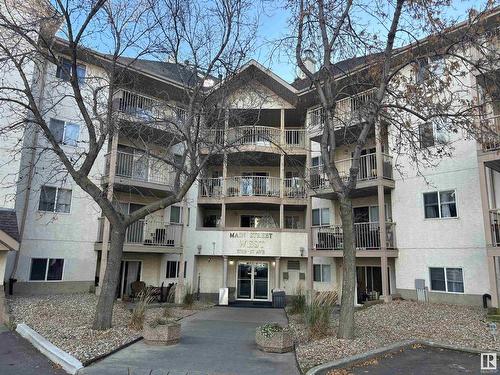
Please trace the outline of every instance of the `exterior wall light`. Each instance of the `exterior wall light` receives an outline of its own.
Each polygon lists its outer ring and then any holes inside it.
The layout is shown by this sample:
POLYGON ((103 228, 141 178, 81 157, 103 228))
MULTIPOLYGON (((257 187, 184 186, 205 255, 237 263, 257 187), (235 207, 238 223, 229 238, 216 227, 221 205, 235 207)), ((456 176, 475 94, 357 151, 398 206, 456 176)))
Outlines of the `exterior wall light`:
POLYGON ((274 266, 275 268, 276 263, 274 260, 272 263, 273 268, 274 266))
POLYGON ((202 245, 197 245, 198 255, 202 254, 201 253, 202 247, 202 245))
POLYGON ((234 265, 234 261, 232 260, 230 260, 229 263, 230 265, 234 265))
POLYGON ((299 248, 300 252, 300 256, 303 257, 304 255, 304 249, 305 251, 304 247, 301 247, 299 248))

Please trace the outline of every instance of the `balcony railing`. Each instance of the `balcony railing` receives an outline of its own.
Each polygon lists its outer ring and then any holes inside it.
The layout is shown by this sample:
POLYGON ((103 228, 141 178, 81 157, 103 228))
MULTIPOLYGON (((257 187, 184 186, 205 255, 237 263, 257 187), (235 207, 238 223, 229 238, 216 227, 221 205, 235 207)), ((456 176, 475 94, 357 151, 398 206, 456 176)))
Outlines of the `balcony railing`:
MULTIPOLYGON (((357 181, 365 181, 372 180, 377 178, 377 170, 376 153, 371 153, 373 154, 361 155, 359 162, 359 169, 357 181)), ((311 189, 328 189, 330 185, 328 177, 322 165, 310 168, 311 189)), ((335 161, 335 165, 341 178, 345 181, 349 178, 351 165, 353 159, 344 159, 335 161)), ((383 177, 387 179, 393 179, 392 166, 392 157, 386 154, 383 154, 383 177)))
POLYGON ((483 132, 481 139, 481 143, 483 151, 491 151, 496 150, 500 148, 500 115, 493 116, 487 117, 481 120, 481 128, 483 132))
MULTIPOLYGON (((132 223, 126 230, 125 244, 132 244, 150 246, 157 246, 180 247, 181 243, 183 226, 182 224, 169 224, 165 223, 162 217, 158 217, 150 216, 132 223)), ((98 235, 97 242, 103 242, 103 228, 104 218, 100 217, 99 220, 98 235)))
POLYGON ((299 128, 285 128, 284 135, 282 142, 282 132, 280 128, 263 126, 239 126, 226 129, 208 129, 208 138, 210 143, 216 143, 222 146, 226 141, 228 146, 234 146, 234 147, 251 145, 255 146, 293 148, 305 148, 306 144, 306 140, 305 129, 299 128))
POLYGON ((492 246, 496 247, 500 246, 500 210, 498 209, 493 209, 489 211, 490 220, 490 224, 492 241, 492 246))
MULTIPOLYGON (((356 120, 362 120, 362 118, 355 119, 359 114, 360 109, 370 101, 373 100, 376 93, 376 89, 371 89, 352 96, 341 99, 336 102, 336 106, 334 118, 335 127, 339 128, 349 124, 352 125, 359 122, 356 120)), ((318 107, 320 108, 313 109, 308 112, 308 127, 310 131, 318 131, 323 127, 325 119, 325 113, 323 107, 318 107)))
MULTIPOLYGON (((313 245, 316 250, 342 250, 344 246, 344 242, 342 225, 334 225, 326 227, 314 227, 311 229, 312 233, 313 245)), ((370 222, 366 223, 354 223, 355 245, 358 250, 369 250, 380 249, 380 227, 378 222, 370 222)), ((395 234, 395 223, 391 222, 386 222, 386 241, 387 249, 396 249, 395 234)))
MULTIPOLYGON (((281 179, 277 177, 251 176, 235 176, 224 178, 203 178, 199 179, 199 197, 219 198, 224 197, 245 197, 249 196, 272 197, 280 197, 281 185, 281 179)), ((286 198, 307 198, 306 184, 303 178, 289 178, 283 180, 283 196, 286 198)))
POLYGON ((126 90, 120 90, 116 95, 116 109, 120 112, 136 117, 138 119, 151 122, 158 121, 163 121, 168 118, 169 119, 175 118, 181 121, 185 121, 186 117, 186 113, 184 109, 176 106, 170 106, 158 99, 134 92, 126 90))
MULTIPOLYGON (((116 176, 123 177, 138 181, 147 182, 165 185, 172 185, 175 176, 174 175, 173 168, 163 161, 145 154, 117 151, 116 172, 116 176)), ((110 154, 106 154, 106 171, 109 171, 110 154)))

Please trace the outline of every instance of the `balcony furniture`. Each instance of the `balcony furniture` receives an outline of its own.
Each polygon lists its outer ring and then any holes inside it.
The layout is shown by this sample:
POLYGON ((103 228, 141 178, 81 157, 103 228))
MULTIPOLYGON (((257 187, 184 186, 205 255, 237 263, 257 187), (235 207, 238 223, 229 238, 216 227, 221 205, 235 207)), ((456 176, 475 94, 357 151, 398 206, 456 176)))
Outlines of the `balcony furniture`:
POLYGON ((141 281, 135 281, 130 284, 131 291, 131 295, 130 297, 134 299, 139 297, 140 293, 146 289, 146 285, 145 282, 141 281))

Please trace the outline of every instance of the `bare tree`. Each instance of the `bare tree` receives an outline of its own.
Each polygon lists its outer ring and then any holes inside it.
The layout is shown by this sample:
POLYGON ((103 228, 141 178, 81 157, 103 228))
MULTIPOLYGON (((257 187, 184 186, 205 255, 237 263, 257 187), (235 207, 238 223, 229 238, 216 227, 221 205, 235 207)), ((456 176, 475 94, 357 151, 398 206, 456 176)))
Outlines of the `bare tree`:
MULTIPOLYGON (((356 250, 352 200, 360 171, 360 157, 368 139, 374 136, 382 144, 383 134, 389 132, 393 142, 390 146, 392 155, 410 157, 417 169, 437 163, 441 158, 451 155, 454 144, 444 137, 436 140, 436 147, 425 147, 426 133, 419 130, 419 124, 437 127, 447 133, 464 132, 466 137, 475 137, 484 130, 477 127, 478 107, 475 84, 471 84, 470 76, 479 74, 499 58, 497 48, 485 34, 486 30, 498 28, 498 17, 485 21, 485 17, 496 11, 486 8, 481 12, 471 12, 469 21, 462 24, 448 16, 451 6, 448 2, 434 1, 412 2, 403 0, 371 2, 346 0, 302 0, 288 3, 292 14, 290 25, 295 26, 291 40, 295 47, 295 59, 308 84, 317 97, 321 115, 320 143, 322 167, 335 198, 339 202, 343 236, 343 275, 340 324, 337 334, 339 338, 352 338, 354 334, 355 266, 356 250), (343 144, 355 144, 347 177, 342 173, 334 152, 343 144), (349 96, 356 98, 356 109, 347 114, 337 106, 338 101, 349 96), (320 63, 319 71, 315 72, 304 58, 311 53, 320 63), (368 90, 370 95, 355 96, 368 90), (334 62, 345 61, 343 65, 334 62)), ((383 174, 383 160, 377 160, 377 175, 383 174)), ((380 231, 384 226, 385 218, 379 206, 380 231)))
POLYGON ((4 74, 0 88, 0 106, 22 109, 21 115, 13 118, 0 132, 5 133, 20 129, 26 134, 24 149, 31 152, 30 166, 44 155, 52 156, 50 173, 60 179, 71 179, 96 202, 109 223, 110 239, 109 254, 99 296, 93 327, 100 330, 110 328, 126 230, 132 223, 182 200, 211 156, 223 147, 217 138, 208 136, 228 121, 225 103, 229 94, 223 83, 234 76, 251 47, 255 24, 250 12, 250 3, 246 1, 216 0, 204 2, 178 0, 90 1, 53 1, 53 8, 42 1, 35 1, 21 9, 18 2, 7 0, 0 7, 0 70, 4 74), (111 159, 119 134, 125 134, 169 172, 170 192, 132 213, 122 213, 110 184, 101 187, 97 173, 99 157, 107 146, 111 159), (84 139, 69 150, 52 130, 49 118, 62 106, 76 107, 76 115, 83 127, 84 139), (173 83, 161 84, 148 78, 141 69, 140 60, 146 58, 153 61, 169 61, 173 83), (135 99, 141 102, 127 103, 122 93, 122 89, 147 92, 158 100, 135 99), (80 71, 82 61, 90 65, 83 80, 80 71), (15 85, 5 78, 14 73, 19 77, 15 85), (55 79, 48 71, 57 71, 55 79))

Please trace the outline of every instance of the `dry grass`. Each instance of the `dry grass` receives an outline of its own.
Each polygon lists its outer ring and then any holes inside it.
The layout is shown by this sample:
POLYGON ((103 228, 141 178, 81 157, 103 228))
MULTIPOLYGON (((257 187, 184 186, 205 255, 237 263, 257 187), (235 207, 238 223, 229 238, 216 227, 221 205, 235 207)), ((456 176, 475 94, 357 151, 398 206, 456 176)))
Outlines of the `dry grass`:
POLYGON ((146 311, 149 305, 154 299, 151 292, 150 288, 144 288, 139 294, 139 300, 138 302, 132 311, 130 319, 129 327, 138 331, 143 329, 144 322, 146 317, 146 311))
POLYGON ((307 325, 310 338, 317 339, 327 336, 330 332, 331 318, 332 310, 338 300, 338 293, 335 291, 328 291, 318 292, 314 294, 310 305, 306 306, 304 315, 305 321, 307 325))

